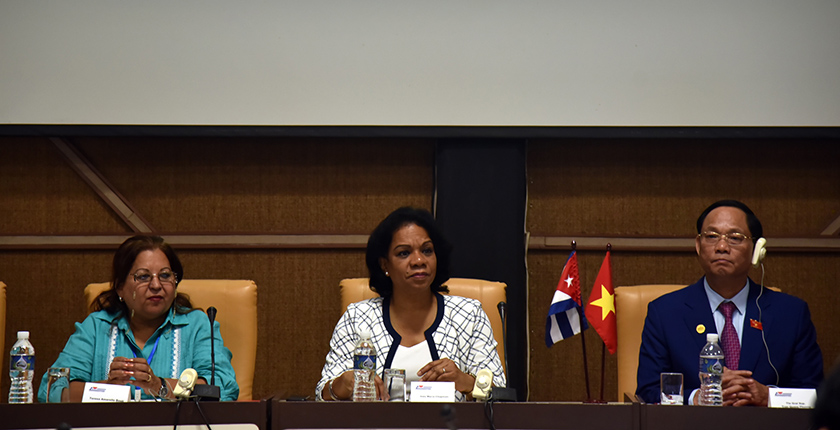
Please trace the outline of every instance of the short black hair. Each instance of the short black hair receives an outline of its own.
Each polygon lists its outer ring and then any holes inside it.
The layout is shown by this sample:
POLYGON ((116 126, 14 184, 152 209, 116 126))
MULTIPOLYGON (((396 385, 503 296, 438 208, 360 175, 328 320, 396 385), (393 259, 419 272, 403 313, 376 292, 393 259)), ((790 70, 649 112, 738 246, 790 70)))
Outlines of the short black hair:
POLYGON ((393 292, 393 282, 383 271, 380 265, 380 259, 387 257, 394 235, 399 229, 407 225, 416 225, 426 230, 433 244, 437 262, 437 270, 430 287, 433 292, 448 292, 448 288, 442 284, 450 278, 450 259, 452 247, 444 237, 430 212, 424 209, 409 207, 401 207, 392 212, 374 229, 369 238, 366 251, 366 263, 370 276, 370 288, 383 297, 390 297, 393 292))
POLYGON ((706 218, 711 211, 719 207, 733 207, 742 210, 746 215, 748 227, 750 231, 750 235, 754 244, 758 238, 763 237, 763 228, 761 223, 757 217, 747 205, 737 200, 721 200, 712 204, 704 210, 697 220, 696 226, 698 234, 702 233, 702 226, 706 218))

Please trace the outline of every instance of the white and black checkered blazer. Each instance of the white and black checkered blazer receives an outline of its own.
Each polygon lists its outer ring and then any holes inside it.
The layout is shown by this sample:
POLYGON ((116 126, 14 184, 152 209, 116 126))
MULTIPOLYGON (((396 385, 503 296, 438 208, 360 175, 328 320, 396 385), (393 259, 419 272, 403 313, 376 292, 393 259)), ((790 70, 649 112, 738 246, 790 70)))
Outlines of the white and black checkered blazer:
MULTIPOLYGON (((457 296, 436 294, 438 309, 435 321, 425 334, 433 360, 448 358, 455 362, 462 372, 474 374, 485 367, 494 373, 494 385, 504 387, 506 383, 502 366, 496 350, 497 343, 493 335, 491 325, 478 300, 457 296)), ((353 353, 361 331, 369 331, 377 352, 376 372, 381 378, 384 369, 388 369, 402 339, 390 323, 387 298, 378 297, 349 305, 334 329, 321 378, 316 387, 316 399, 322 400, 322 390, 327 382, 353 367, 353 353)), ((456 399, 460 401, 465 397, 460 393, 456 393, 456 399)))

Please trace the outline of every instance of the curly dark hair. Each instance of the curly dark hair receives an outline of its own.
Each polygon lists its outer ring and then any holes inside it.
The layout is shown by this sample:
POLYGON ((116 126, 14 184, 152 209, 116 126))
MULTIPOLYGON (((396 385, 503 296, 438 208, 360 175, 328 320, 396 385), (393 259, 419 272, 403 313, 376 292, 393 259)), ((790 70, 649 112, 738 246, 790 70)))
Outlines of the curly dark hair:
MULTIPOLYGON (((120 245, 115 254, 113 260, 111 282, 111 288, 99 294, 91 304, 91 311, 105 310, 111 313, 122 311, 122 315, 130 315, 129 309, 126 304, 120 300, 117 291, 124 284, 137 257, 142 252, 152 250, 160 250, 165 254, 176 277, 176 286, 183 278, 184 271, 180 260, 170 245, 159 236, 143 235, 136 235, 126 240, 120 245)), ((177 313, 188 313, 194 309, 187 294, 177 293, 173 304, 177 313)))
POLYGON ((408 207, 401 207, 390 214, 374 229, 369 238, 366 251, 366 263, 370 276, 370 288, 383 297, 390 297, 393 293, 393 284, 391 278, 385 275, 380 265, 380 259, 387 257, 394 235, 399 229, 407 225, 416 225, 426 230, 433 244, 437 262, 437 270, 430 287, 433 292, 443 292, 448 293, 448 288, 442 284, 450 278, 450 259, 452 247, 442 234, 430 212, 424 209, 408 207))

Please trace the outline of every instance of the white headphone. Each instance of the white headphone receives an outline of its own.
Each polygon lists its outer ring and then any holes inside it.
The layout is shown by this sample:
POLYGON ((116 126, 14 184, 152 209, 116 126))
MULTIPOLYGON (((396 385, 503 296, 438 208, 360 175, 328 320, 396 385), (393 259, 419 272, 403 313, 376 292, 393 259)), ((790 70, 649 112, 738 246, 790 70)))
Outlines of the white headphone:
POLYGON ((757 268, 766 256, 767 251, 766 248, 766 244, 767 242, 765 238, 761 237, 756 241, 752 258, 752 266, 757 268))
MULTIPOLYGON (((766 246, 767 242, 765 238, 761 237, 756 241, 752 258, 752 263, 753 267, 757 268, 761 265, 762 273, 760 287, 760 292, 756 298, 755 303, 759 313, 759 324, 762 320, 762 310, 759 301, 764 291, 764 266, 761 264, 767 253, 766 246)), ((768 363, 774 371, 776 376, 776 385, 778 385, 780 377, 778 371, 772 362, 770 355, 769 347, 767 344, 765 332, 762 328, 761 335, 767 354, 768 363)))

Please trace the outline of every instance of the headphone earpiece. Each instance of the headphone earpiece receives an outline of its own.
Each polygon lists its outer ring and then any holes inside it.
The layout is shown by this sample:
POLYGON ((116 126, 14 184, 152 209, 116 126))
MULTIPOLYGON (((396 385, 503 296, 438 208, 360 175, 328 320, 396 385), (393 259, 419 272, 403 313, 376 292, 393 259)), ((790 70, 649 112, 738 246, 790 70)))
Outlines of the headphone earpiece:
POLYGON ((765 257, 767 252, 766 247, 767 240, 762 237, 758 238, 755 244, 752 259, 752 267, 758 267, 765 257))

